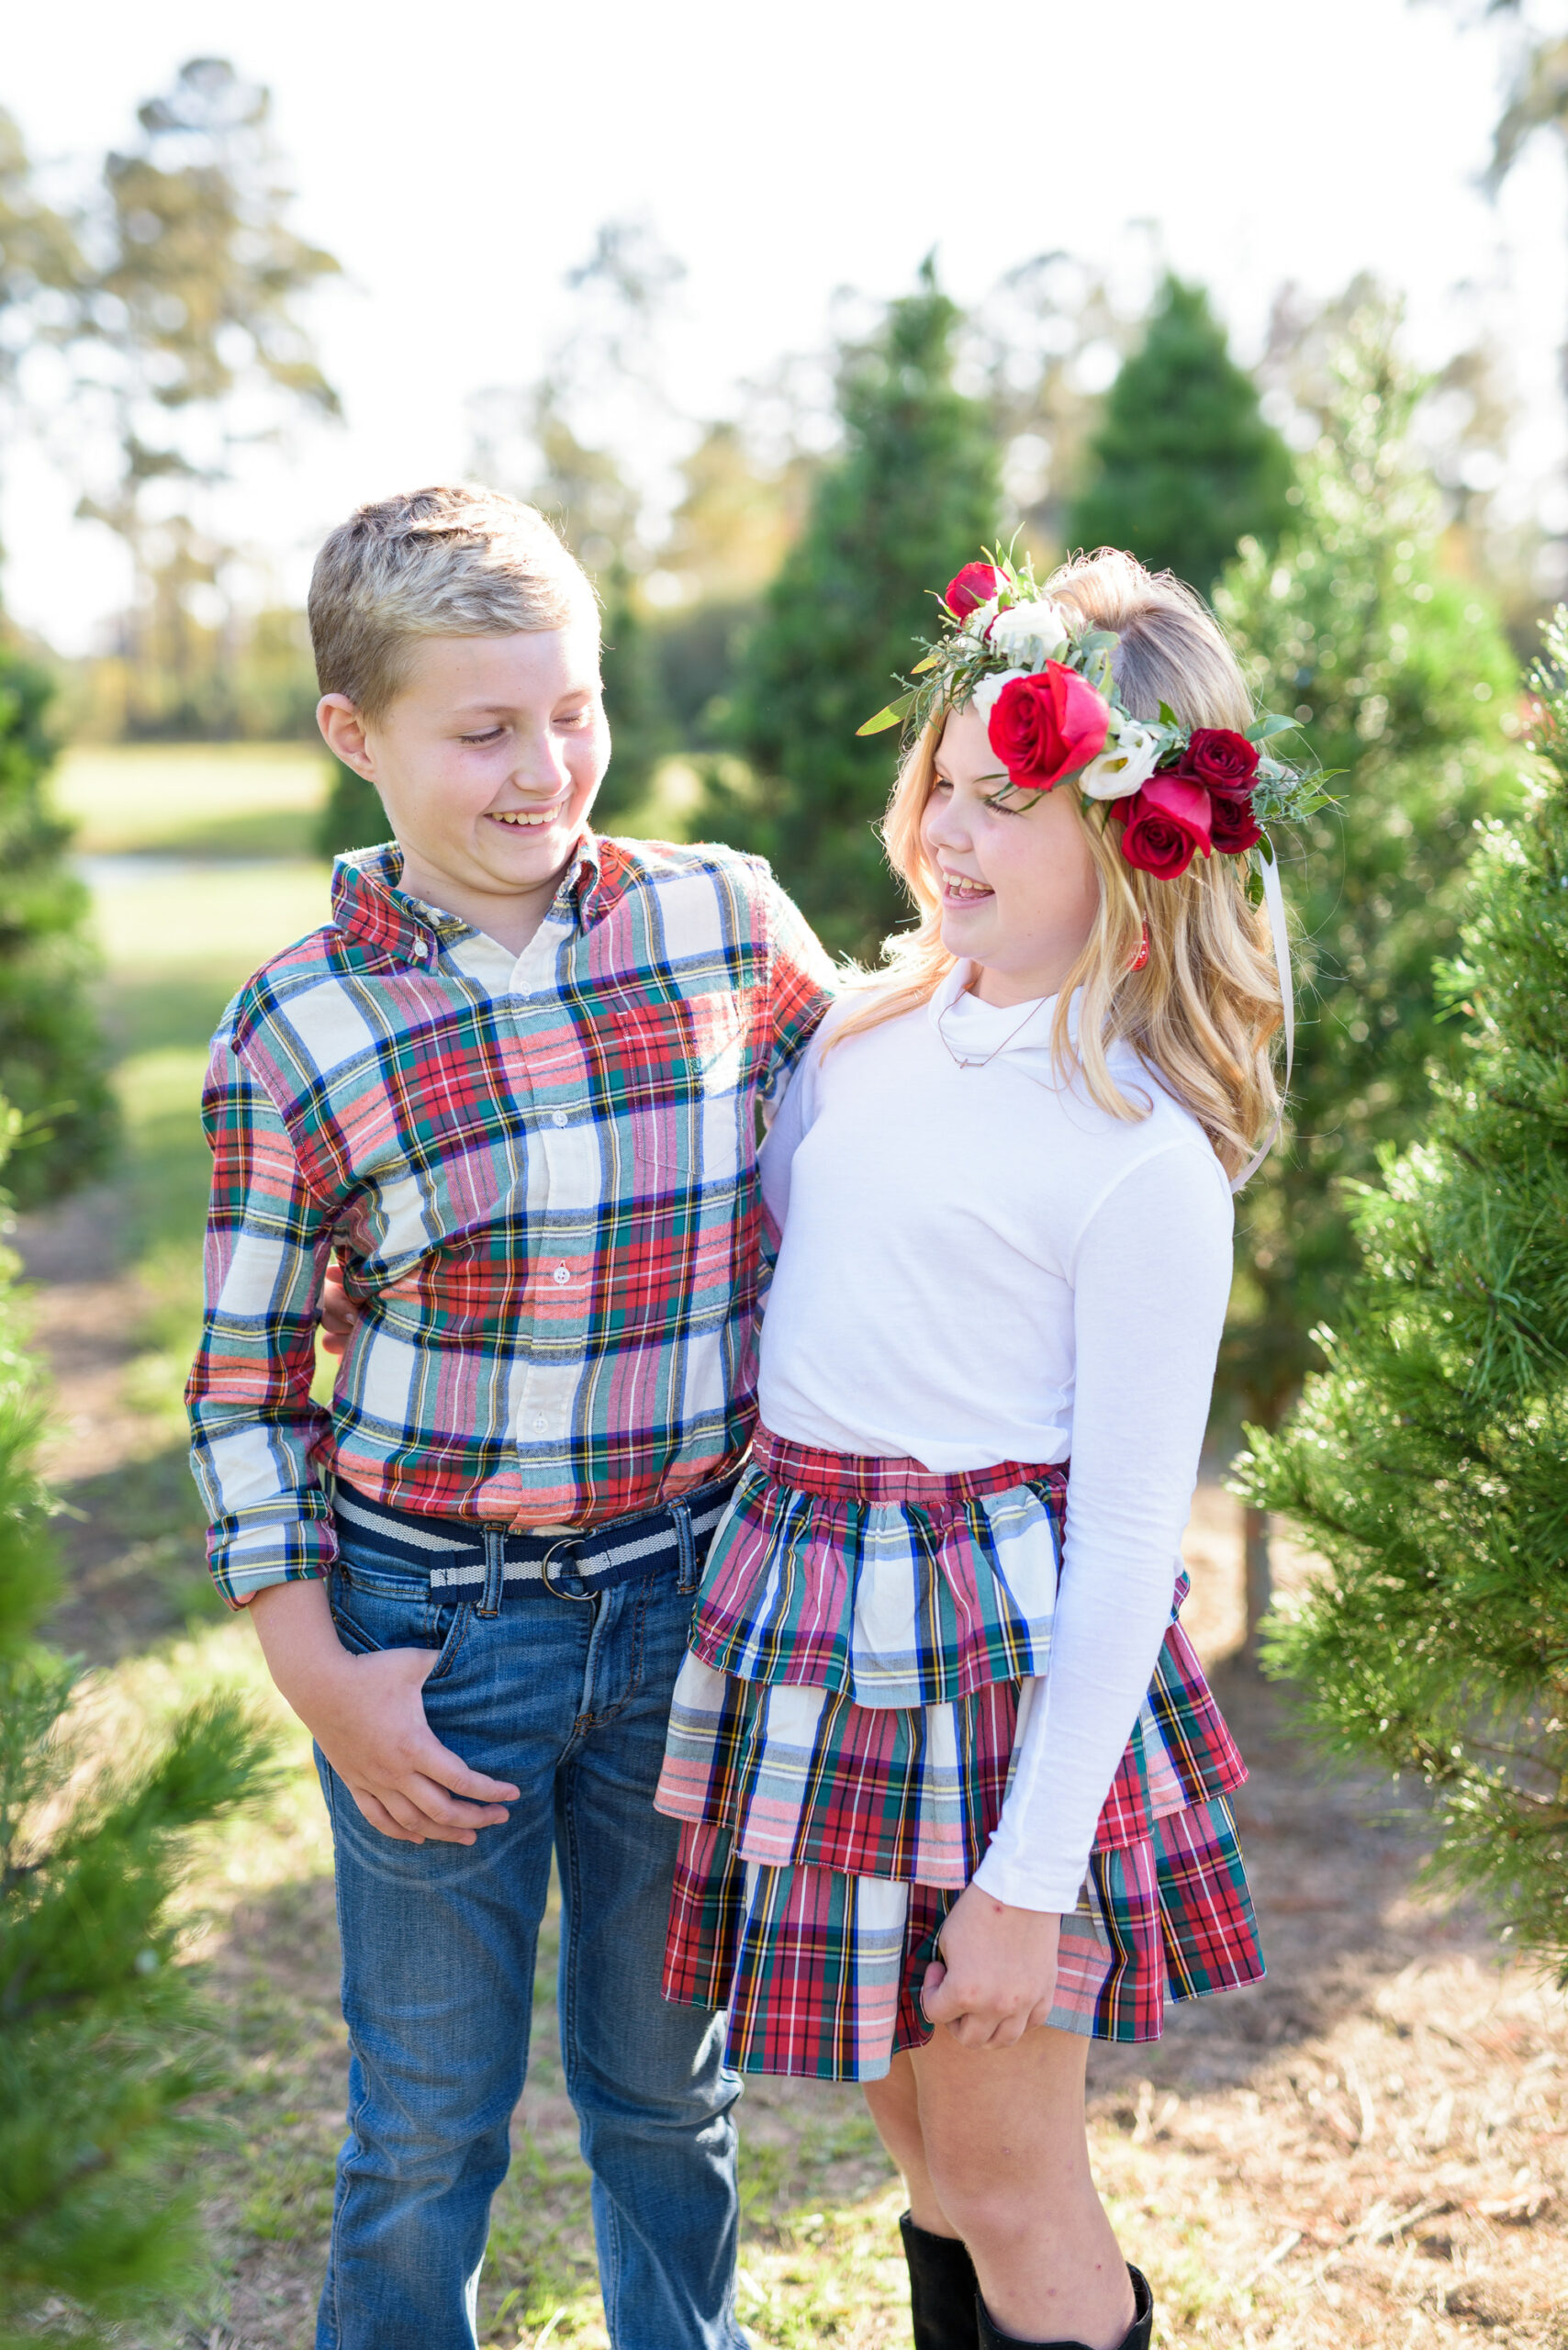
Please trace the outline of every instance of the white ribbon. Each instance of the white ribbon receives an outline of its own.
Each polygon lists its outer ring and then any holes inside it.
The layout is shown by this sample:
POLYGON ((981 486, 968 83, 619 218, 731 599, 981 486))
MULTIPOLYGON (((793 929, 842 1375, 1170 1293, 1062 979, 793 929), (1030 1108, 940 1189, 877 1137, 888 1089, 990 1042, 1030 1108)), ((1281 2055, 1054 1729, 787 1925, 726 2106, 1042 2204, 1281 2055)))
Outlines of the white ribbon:
POLYGON ((1272 948, 1279 976, 1286 1049, 1284 1080, 1274 1118, 1261 1144, 1229 1185, 1233 1195, 1240 1191, 1262 1165, 1278 1137, 1286 1108, 1294 1062, 1294 1021, 1293 983, 1285 909, 1275 851, 1265 835, 1261 868, 1264 894, 1270 918, 1272 948))

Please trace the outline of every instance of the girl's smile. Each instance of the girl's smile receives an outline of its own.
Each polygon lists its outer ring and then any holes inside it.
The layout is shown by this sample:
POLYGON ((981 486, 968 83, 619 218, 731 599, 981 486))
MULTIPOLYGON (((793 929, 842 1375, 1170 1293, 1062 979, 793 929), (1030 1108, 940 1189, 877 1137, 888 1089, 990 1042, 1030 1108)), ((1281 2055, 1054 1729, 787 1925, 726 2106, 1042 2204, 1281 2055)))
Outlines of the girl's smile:
POLYGON ((1099 911, 1099 883, 1076 790, 1070 784, 1045 792, 1013 788, 991 744, 985 722, 971 707, 948 715, 936 754, 932 786, 922 819, 921 839, 929 872, 938 890, 944 944, 951 953, 977 963, 974 992, 981 1000, 1001 1006, 1054 994, 1084 949, 1099 911))
POLYGON ((986 883, 955 871, 939 861, 937 869, 942 881, 944 905, 959 912, 995 894, 986 883))

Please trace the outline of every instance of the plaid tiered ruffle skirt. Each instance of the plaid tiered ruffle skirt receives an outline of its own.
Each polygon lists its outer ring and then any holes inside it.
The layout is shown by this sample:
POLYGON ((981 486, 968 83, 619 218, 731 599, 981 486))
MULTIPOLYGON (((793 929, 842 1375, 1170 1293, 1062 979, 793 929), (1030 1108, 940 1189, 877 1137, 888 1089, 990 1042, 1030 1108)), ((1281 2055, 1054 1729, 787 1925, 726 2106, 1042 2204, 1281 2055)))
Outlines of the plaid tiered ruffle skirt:
MULTIPOLYGON (((795 1445, 763 1431, 711 1548, 689 1653, 678 1683, 656 1807, 683 1823, 666 1948, 664 1995, 675 2001, 729 2009, 727 2057, 740 2070, 849 2080, 880 2077, 894 2053, 931 2038, 917 1995, 945 1916, 978 1865, 1001 1815, 1020 1728, 1020 1683, 1047 1673, 1067 1494, 1066 1470, 1014 1463, 953 1475, 795 1445)), ((1259 1980, 1264 1966, 1227 1797, 1247 1774, 1176 1615, 1188 1586, 1182 1575, 1155 1675, 1103 1810, 1077 1911, 1063 1921, 1053 2025, 1098 2039, 1141 2042, 1160 2036, 1165 2004, 1259 1980)))

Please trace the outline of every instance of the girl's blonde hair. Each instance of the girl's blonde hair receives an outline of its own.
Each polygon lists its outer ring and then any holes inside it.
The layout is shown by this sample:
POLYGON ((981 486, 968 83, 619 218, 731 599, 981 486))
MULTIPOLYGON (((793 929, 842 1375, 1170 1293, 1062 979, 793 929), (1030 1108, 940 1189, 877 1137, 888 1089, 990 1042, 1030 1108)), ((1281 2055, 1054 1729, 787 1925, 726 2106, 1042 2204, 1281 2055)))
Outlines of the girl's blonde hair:
MULTIPOLYGON (((1195 857, 1182 876, 1162 880, 1127 865, 1101 807, 1073 791, 1099 881, 1099 908, 1091 936, 1060 987, 1051 1031, 1052 1057, 1060 1082, 1081 1075, 1090 1097, 1110 1115, 1131 1122, 1148 1114, 1148 1102, 1126 1097, 1111 1078, 1105 1047, 1124 1038, 1203 1125, 1228 1175, 1240 1169, 1276 1108, 1279 1095, 1267 1048, 1283 1016, 1265 911, 1248 900, 1244 857, 1195 857), (1082 990, 1075 1044, 1069 1030, 1070 1003, 1082 990), (1131 971, 1147 924, 1149 950, 1145 968, 1131 971)), ((1183 727, 1246 730, 1253 719, 1250 699, 1234 653, 1202 599, 1169 574, 1153 575, 1126 552, 1105 550, 1070 561, 1051 576, 1043 592, 1120 639, 1113 662, 1117 698, 1135 717, 1155 722, 1163 701, 1183 727)), ((919 736, 901 767, 881 831, 888 853, 921 912, 919 925, 887 940, 874 990, 837 1029, 833 1044, 928 1002, 956 961, 940 940, 940 898, 922 845, 921 827, 946 715, 938 711, 919 736)))

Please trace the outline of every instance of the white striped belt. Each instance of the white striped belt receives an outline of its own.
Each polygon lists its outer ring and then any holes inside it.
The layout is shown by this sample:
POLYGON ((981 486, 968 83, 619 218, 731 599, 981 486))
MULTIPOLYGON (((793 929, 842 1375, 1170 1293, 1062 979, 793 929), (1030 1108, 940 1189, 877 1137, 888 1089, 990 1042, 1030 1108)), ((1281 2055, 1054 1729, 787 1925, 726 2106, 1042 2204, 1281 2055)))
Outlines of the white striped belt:
POLYGON ((655 1507, 582 1529, 554 1528, 521 1531, 485 1527, 471 1520, 429 1516, 384 1505, 340 1481, 332 1503, 349 1551, 366 1547, 398 1565, 426 1575, 431 1593, 537 1582, 563 1599, 586 1599, 614 1584, 647 1577, 670 1561, 689 1570, 719 1522, 738 1480, 736 1471, 655 1507))

